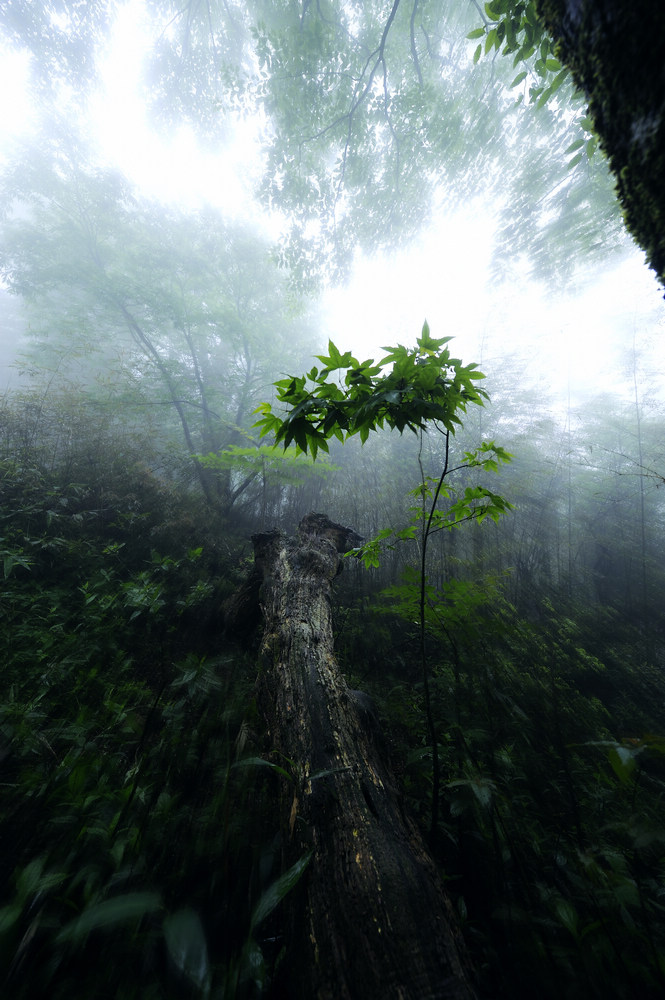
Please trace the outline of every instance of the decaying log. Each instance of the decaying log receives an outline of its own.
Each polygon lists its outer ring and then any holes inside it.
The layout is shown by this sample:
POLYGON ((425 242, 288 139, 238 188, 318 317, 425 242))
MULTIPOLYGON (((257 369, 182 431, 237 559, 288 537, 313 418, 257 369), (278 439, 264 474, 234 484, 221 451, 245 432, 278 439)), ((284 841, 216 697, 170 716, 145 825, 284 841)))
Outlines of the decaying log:
POLYGON ((331 585, 340 568, 340 554, 358 545, 359 536, 316 513, 303 518, 296 540, 275 531, 254 536, 255 562, 262 579, 260 601, 266 625, 260 652, 259 702, 267 721, 272 747, 298 767, 295 787, 284 781, 282 824, 290 862, 312 850, 312 857, 297 896, 303 909, 289 945, 294 961, 288 995, 295 1000, 471 1000, 474 994, 466 976, 460 937, 439 875, 414 825, 403 814, 390 770, 382 752, 370 704, 349 689, 334 659, 331 614, 331 585))

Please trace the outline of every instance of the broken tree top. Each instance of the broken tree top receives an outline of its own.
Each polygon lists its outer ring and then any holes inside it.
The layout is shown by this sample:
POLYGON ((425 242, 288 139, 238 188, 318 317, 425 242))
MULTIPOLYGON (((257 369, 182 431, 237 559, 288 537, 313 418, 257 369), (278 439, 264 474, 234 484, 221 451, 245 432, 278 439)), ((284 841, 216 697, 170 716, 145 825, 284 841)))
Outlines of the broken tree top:
MULTIPOLYGON (((363 540, 361 536, 352 529, 333 522, 326 515, 319 513, 310 513, 301 520, 298 529, 299 539, 316 538, 330 542, 337 553, 343 554, 362 544, 363 540)), ((275 529, 270 531, 252 535, 252 541, 256 550, 260 551, 263 547, 278 538, 284 537, 282 532, 275 529)))
POLYGON ((440 876, 414 824, 406 817, 378 728, 355 691, 350 690, 334 656, 330 589, 343 554, 360 545, 360 535, 320 514, 309 514, 301 521, 296 539, 275 531, 252 536, 264 630, 259 656, 258 703, 266 722, 267 754, 292 768, 292 777, 280 787, 280 818, 286 863, 293 864, 307 858, 307 869, 289 920, 290 962, 289 996, 301 1000, 471 1000, 474 995, 466 974, 464 948, 440 876))

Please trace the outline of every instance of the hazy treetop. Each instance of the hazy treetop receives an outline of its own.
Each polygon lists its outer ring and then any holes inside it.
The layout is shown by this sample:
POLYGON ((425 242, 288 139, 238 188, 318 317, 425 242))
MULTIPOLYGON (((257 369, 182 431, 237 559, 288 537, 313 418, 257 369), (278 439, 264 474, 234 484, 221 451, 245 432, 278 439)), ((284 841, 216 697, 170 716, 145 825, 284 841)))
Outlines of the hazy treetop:
POLYGON ((262 203, 282 218, 282 254, 297 269, 303 284, 348 269, 355 250, 392 247, 415 236, 441 207, 479 199, 496 220, 496 269, 502 272, 523 257, 541 278, 570 270, 571 257, 601 249, 604 256, 623 239, 611 181, 602 158, 579 156, 579 143, 591 140, 583 108, 563 74, 554 99, 529 103, 550 60, 504 58, 483 40, 489 55, 477 60, 475 37, 488 19, 471 0, 442 4, 341 0, 314 4, 231 0, 223 4, 153 0, 130 3, 54 0, 44 3, 10 0, 0 13, 0 30, 10 45, 31 52, 31 78, 47 129, 54 110, 71 121, 87 114, 100 85, 100 70, 111 43, 122 46, 128 73, 140 62, 141 92, 136 96, 147 107, 150 126, 170 135, 184 126, 195 130, 199 144, 213 151, 226 148, 241 121, 251 120, 261 139, 264 170, 257 187, 262 203))

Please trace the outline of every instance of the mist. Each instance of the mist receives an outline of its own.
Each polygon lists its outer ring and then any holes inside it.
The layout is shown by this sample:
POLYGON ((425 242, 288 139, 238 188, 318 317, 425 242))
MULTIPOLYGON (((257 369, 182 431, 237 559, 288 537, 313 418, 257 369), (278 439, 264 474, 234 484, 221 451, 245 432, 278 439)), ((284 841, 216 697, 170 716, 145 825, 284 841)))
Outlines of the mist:
MULTIPOLYGON (((205 3, 12 1, 0 13, 0 427, 3 682, 0 686, 0 782, 7 800, 0 827, 7 849, 0 882, 0 976, 15 997, 103 995, 130 997, 445 996, 430 931, 408 949, 348 930, 397 920, 409 892, 395 875, 394 911, 382 910, 384 872, 343 896, 344 834, 406 822, 425 865, 426 898, 441 900, 460 996, 655 997, 663 987, 662 914, 665 496, 665 308, 657 255, 626 209, 610 142, 547 17, 533 2, 368 3, 205 3), (302 577, 321 600, 297 605, 310 639, 281 636, 299 618, 277 586, 302 577), (298 692, 299 642, 321 654, 318 687, 298 692), (364 771, 375 776, 348 800, 341 782, 364 771), (330 947, 328 982, 317 956, 330 947)), ((386 843, 369 833, 356 865, 371 869, 386 843)))

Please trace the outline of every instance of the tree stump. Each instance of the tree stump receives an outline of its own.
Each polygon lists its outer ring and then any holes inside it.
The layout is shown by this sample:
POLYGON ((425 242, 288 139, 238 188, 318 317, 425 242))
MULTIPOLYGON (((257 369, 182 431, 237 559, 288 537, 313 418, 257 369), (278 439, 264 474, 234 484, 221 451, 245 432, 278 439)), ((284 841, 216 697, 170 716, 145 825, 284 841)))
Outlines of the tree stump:
POLYGON ((467 978, 462 941, 440 877, 414 824, 403 814, 389 766, 382 752, 377 721, 367 704, 346 685, 334 658, 331 613, 331 585, 340 568, 340 554, 359 544, 359 536, 316 513, 303 518, 295 541, 276 531, 254 536, 255 562, 262 579, 260 601, 266 624, 260 651, 259 704, 265 715, 273 747, 296 765, 296 786, 284 782, 281 817, 289 863, 313 851, 301 888, 292 899, 303 902, 288 946, 293 957, 288 996, 294 1000, 472 1000, 474 994, 467 978))

